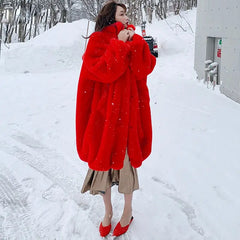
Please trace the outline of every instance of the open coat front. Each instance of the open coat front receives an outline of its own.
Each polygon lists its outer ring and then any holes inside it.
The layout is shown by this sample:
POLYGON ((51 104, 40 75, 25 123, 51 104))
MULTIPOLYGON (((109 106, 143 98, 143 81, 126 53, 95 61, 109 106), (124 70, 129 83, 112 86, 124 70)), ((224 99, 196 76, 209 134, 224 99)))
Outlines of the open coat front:
POLYGON ((133 37, 132 41, 124 42, 117 39, 117 35, 121 29, 120 23, 116 23, 104 28, 101 32, 94 32, 90 37, 86 51, 83 57, 83 62, 79 80, 77 97, 76 114, 76 139, 78 154, 82 160, 88 162, 89 167, 94 170, 102 171, 106 171, 112 168, 118 170, 122 168, 125 155, 127 149, 131 165, 136 168, 141 166, 143 160, 147 158, 151 152, 152 136, 151 116, 149 104, 149 95, 146 83, 147 75, 151 73, 156 63, 155 57, 151 55, 148 45, 142 37, 136 34, 133 37))

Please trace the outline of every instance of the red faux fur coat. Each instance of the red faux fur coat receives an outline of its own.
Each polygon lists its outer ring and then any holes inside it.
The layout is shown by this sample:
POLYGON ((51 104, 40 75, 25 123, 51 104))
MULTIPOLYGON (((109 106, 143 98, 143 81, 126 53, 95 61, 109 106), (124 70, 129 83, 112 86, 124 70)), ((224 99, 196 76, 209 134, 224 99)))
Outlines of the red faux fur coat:
POLYGON ((127 147, 127 149, 131 165, 136 168, 141 166, 143 160, 147 158, 151 152, 152 136, 151 117, 149 103, 149 95, 146 83, 147 75, 151 73, 156 63, 155 57, 151 55, 148 45, 142 37, 136 34, 133 37, 132 41, 124 42, 116 38, 123 25, 120 23, 116 23, 104 28, 101 32, 94 32, 91 36, 85 53, 83 57, 83 62, 78 85, 76 112, 76 136, 77 150, 79 155, 82 160, 88 162, 89 167, 94 170, 103 171, 114 169, 118 170, 122 168, 127 147))

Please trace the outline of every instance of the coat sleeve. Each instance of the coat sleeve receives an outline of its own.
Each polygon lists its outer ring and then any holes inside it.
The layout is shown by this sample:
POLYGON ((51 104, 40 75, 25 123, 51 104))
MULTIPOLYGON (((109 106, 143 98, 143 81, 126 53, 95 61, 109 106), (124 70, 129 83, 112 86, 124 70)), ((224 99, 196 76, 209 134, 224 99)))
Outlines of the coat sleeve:
POLYGON ((104 83, 109 83, 113 82, 119 78, 126 70, 129 64, 129 57, 130 47, 126 43, 115 38, 110 39, 110 41, 106 41, 104 34, 100 32, 96 32, 90 37, 88 45, 85 53, 83 57, 83 60, 87 69, 91 74, 91 80, 93 80, 104 83))
POLYGON ((156 58, 152 55, 149 49, 149 47, 146 41, 139 35, 135 34, 133 37, 132 41, 127 42, 130 46, 131 57, 130 60, 130 67, 133 72, 137 78, 138 80, 146 78, 148 74, 150 74, 153 70, 155 66, 156 62, 156 58))

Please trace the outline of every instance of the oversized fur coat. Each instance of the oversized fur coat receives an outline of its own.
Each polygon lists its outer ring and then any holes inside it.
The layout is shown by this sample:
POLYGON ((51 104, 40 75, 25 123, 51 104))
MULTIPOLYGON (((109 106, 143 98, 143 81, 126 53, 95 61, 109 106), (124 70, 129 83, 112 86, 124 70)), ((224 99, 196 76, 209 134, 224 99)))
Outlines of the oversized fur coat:
POLYGON ((79 156, 83 161, 88 162, 89 168, 100 171, 106 171, 110 169, 114 169, 118 170, 122 168, 127 147, 127 150, 132 167, 138 168, 151 152, 152 136, 151 116, 149 102, 149 93, 146 83, 147 75, 151 73, 156 63, 156 58, 151 55, 148 45, 142 37, 136 34, 133 37, 132 41, 124 42, 116 38, 123 25, 120 23, 115 23, 106 27, 101 31, 93 33, 90 37, 86 51, 83 57, 83 61, 78 86, 76 110, 76 139, 77 149, 79 156))

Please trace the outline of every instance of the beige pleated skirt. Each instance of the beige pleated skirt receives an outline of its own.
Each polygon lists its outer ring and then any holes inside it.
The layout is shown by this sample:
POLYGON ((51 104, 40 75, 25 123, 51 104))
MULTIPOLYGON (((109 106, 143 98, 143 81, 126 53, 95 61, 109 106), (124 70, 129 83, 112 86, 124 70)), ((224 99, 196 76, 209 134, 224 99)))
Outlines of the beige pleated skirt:
POLYGON ((137 169, 133 168, 130 163, 128 155, 126 150, 126 153, 124 161, 124 165, 122 169, 118 170, 111 169, 107 171, 97 171, 90 169, 88 171, 83 184, 82 188, 81 193, 85 193, 89 190, 91 195, 92 194, 94 195, 99 194, 104 194, 108 188, 114 185, 118 185, 118 191, 121 193, 125 194, 129 194, 138 189, 139 189, 139 184, 137 172, 137 169))

